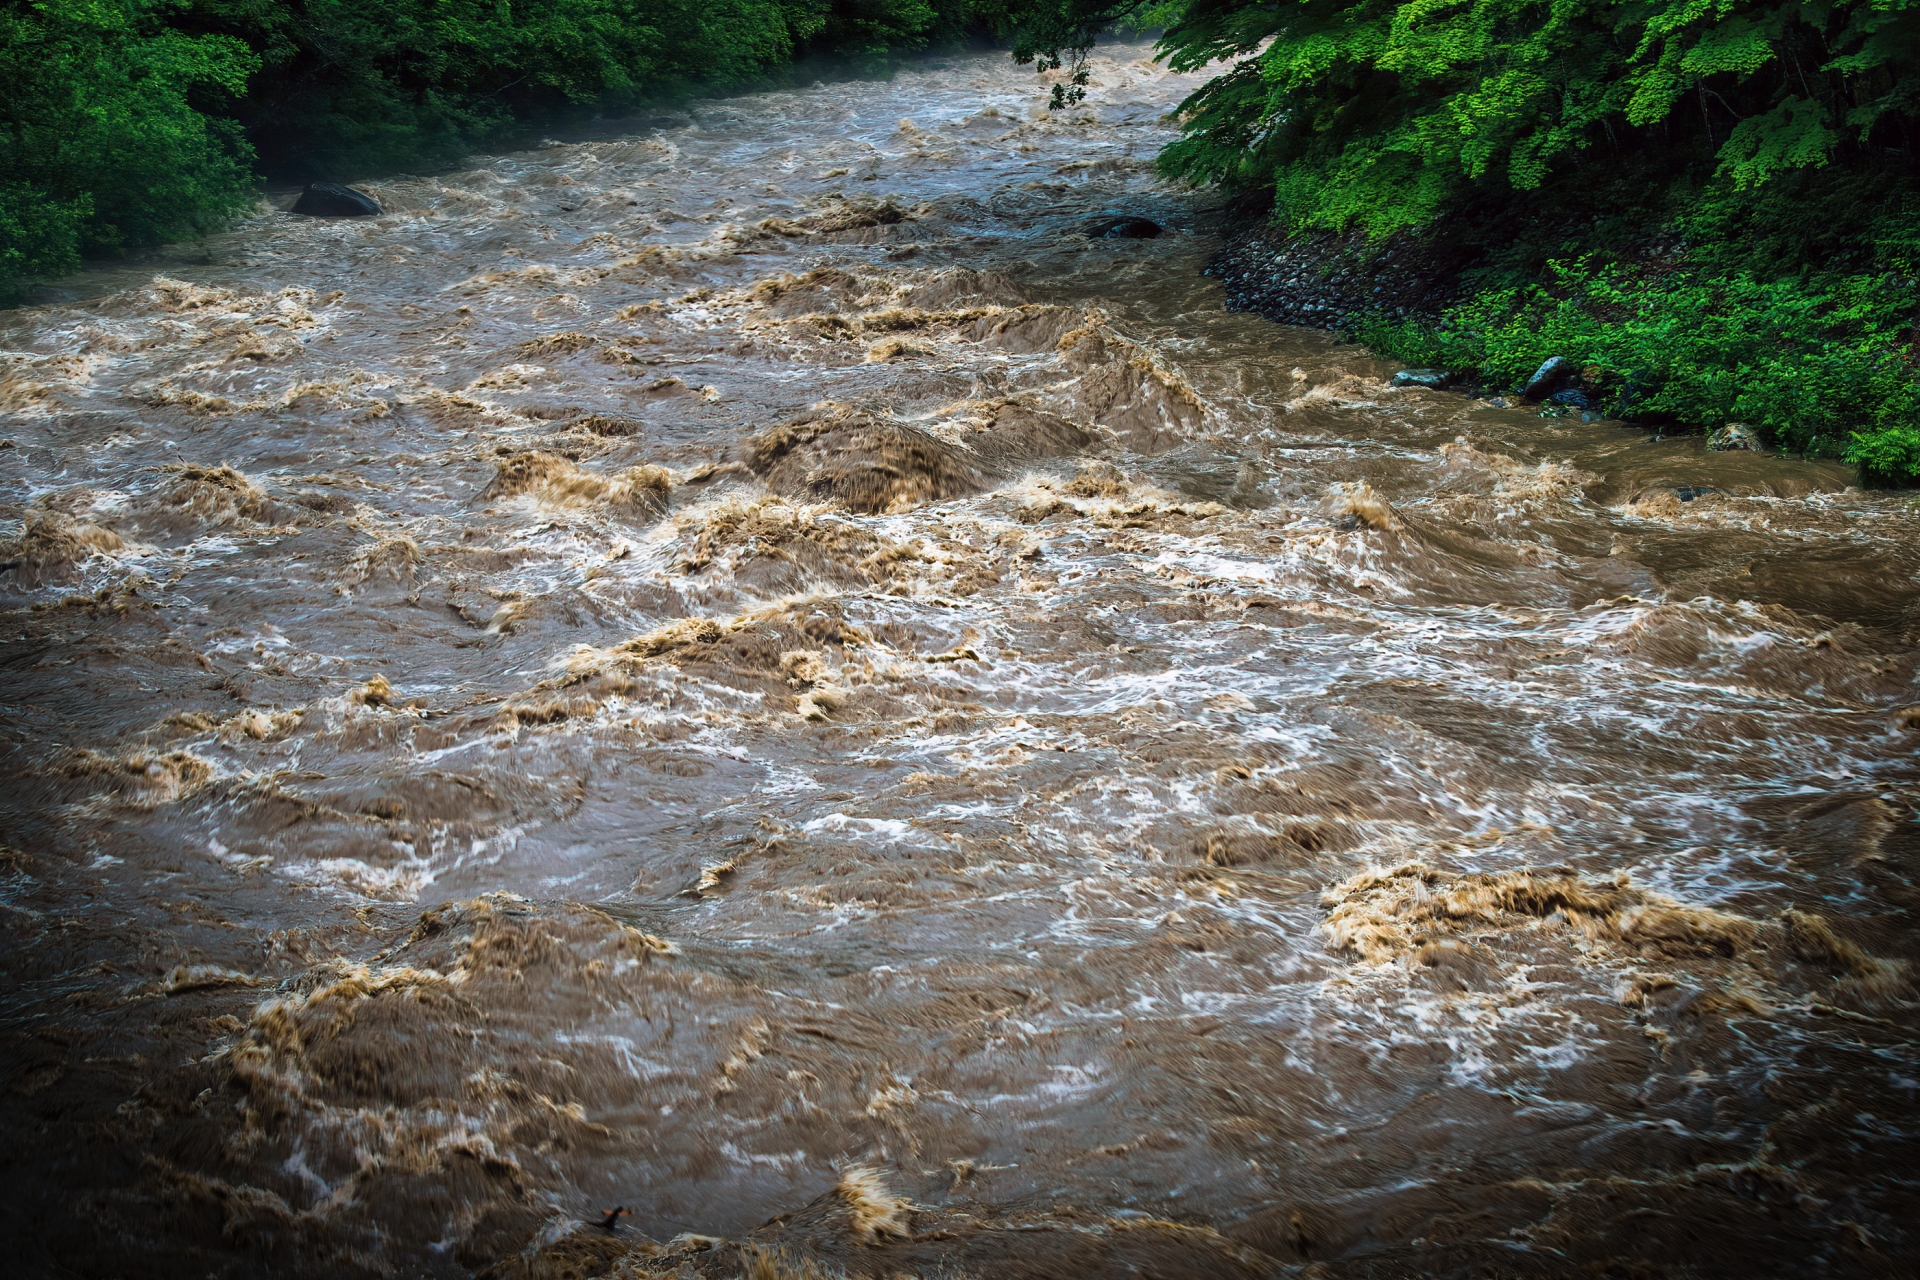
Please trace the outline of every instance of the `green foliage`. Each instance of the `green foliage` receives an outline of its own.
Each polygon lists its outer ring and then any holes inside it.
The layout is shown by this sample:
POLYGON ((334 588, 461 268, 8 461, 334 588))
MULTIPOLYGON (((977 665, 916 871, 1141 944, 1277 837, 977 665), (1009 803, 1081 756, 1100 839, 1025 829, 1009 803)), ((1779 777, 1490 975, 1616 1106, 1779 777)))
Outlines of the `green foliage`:
POLYGON ((1912 280, 1894 273, 1771 281, 1699 270, 1656 273, 1580 262, 1554 264, 1550 283, 1481 293, 1446 311, 1437 323, 1375 320, 1362 325, 1359 337, 1377 350, 1418 363, 1474 372, 1499 386, 1520 386, 1549 356, 1562 355, 1585 367, 1587 380, 1614 414, 1645 420, 1712 427, 1738 421, 1754 425, 1777 444, 1801 453, 1843 455, 1876 482, 1909 482, 1920 475, 1920 379, 1915 378, 1912 280))
POLYGON ((30 276, 64 274, 80 267, 78 248, 92 207, 90 197, 84 194, 64 201, 41 189, 17 181, 0 185, 0 302, 8 301, 8 283, 30 276))
POLYGON ((180 7, 165 0, 15 0, 0 12, 0 293, 24 275, 72 269, 79 256, 201 234, 250 202, 249 152, 237 126, 199 111, 199 104, 242 92, 258 61, 244 44, 224 36, 191 34, 165 25, 180 7))
POLYGON ((1702 160, 1739 189, 1758 187, 1783 174, 1894 147, 1910 150, 1914 104, 1920 100, 1920 8, 1902 0, 1472 0, 1185 0, 1160 46, 1174 67, 1191 70, 1223 59, 1235 65, 1186 104, 1186 137, 1167 151, 1162 165, 1172 176, 1273 190, 1278 220, 1293 227, 1363 227, 1376 236, 1428 224, 1481 189, 1531 193, 1553 178, 1631 151, 1659 150, 1680 170, 1698 171, 1702 160))
POLYGON ((636 102, 684 93, 694 86, 730 87, 749 82, 793 53, 794 41, 783 6, 751 0, 655 4, 634 0, 436 0, 298 0, 285 6, 219 16, 274 62, 274 74, 259 79, 237 113, 257 142, 270 173, 297 179, 330 178, 409 165, 453 163, 472 146, 498 141, 526 120, 575 106, 621 110, 636 102))
POLYGON ((593 110, 617 112, 694 93, 769 84, 797 57, 868 73, 883 71, 895 53, 961 37, 977 21, 1005 25, 1009 0, 666 0, 0 0, 0 301, 14 295, 23 281, 74 270, 80 258, 204 234, 253 201, 255 158, 271 175, 298 180, 347 179, 373 172, 453 163, 475 146, 501 143, 534 124, 593 110))
POLYGON ((198 0, 195 10, 205 27, 235 33, 261 52, 274 71, 258 79, 238 111, 271 173, 292 178, 338 177, 356 172, 453 161, 473 146, 498 143, 533 121, 592 110, 618 112, 703 91, 739 89, 765 83, 795 58, 826 60, 855 71, 880 72, 893 54, 960 31, 969 10, 965 0, 410 0, 198 0))

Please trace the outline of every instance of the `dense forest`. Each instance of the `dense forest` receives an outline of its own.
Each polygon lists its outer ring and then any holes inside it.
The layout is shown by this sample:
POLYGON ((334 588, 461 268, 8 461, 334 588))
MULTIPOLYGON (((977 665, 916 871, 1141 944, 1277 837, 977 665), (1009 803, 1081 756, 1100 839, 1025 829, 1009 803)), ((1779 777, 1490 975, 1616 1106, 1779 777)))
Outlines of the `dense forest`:
POLYGON ((1067 107, 1089 92, 1081 60, 1097 35, 1118 21, 1160 30, 1160 54, 1180 69, 1218 65, 1219 74, 1183 108, 1183 135, 1161 158, 1167 176, 1227 188, 1239 207, 1290 232, 1342 236, 1361 255, 1413 241, 1454 275, 1453 299, 1430 314, 1363 318, 1356 335, 1387 355, 1513 386, 1550 353, 1576 360, 1595 406, 1634 420, 1693 428, 1748 422, 1780 448, 1847 457, 1873 482, 1920 480, 1920 379, 1915 286, 1920 270, 1920 6, 1901 0, 1174 0, 1153 4, 1067 0, 377 0, 6 0, 0 47, 0 289, 74 269, 81 258, 199 234, 253 203, 258 177, 339 179, 452 161, 544 118, 768 84, 801 58, 874 74, 911 51, 985 36, 1062 73, 1054 103, 1067 107))

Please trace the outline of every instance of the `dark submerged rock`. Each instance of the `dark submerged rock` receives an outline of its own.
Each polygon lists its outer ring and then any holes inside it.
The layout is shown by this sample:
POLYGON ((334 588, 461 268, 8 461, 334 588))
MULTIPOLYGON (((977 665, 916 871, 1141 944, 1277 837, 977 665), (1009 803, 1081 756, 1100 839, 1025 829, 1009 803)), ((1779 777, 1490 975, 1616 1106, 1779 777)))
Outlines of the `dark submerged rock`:
POLYGON ((340 184, 328 182, 317 182, 309 185, 291 208, 294 213, 322 217, 351 217, 379 215, 382 211, 378 203, 363 193, 340 184))
POLYGON ((1558 391, 1547 397, 1548 403, 1570 409, 1586 411, 1594 407, 1590 397, 1583 391, 1577 388, 1571 388, 1558 391))
POLYGON ((1088 229, 1089 238, 1153 239, 1162 235, 1164 230, 1160 225, 1147 219, 1133 216, 1104 219, 1091 225, 1088 229))
POLYGON ((1394 373, 1391 384, 1396 387, 1417 387, 1435 390, 1442 389, 1450 385, 1455 379, 1451 373, 1432 369, 1405 369, 1394 373))
POLYGON ((1522 394, 1525 399, 1532 401, 1547 399, 1564 390, 1579 377, 1579 370, 1572 360, 1560 356, 1550 358, 1542 364, 1523 389, 1522 394))

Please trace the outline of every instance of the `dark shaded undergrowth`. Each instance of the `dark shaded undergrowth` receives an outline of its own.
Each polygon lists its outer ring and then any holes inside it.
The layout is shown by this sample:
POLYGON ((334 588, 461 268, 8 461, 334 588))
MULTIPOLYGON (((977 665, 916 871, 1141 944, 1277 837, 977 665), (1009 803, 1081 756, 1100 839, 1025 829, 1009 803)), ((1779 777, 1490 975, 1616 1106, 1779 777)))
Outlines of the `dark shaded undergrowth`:
POLYGON ((204 234, 255 202, 259 178, 346 180, 383 172, 453 164, 472 149, 503 143, 537 124, 777 83, 796 65, 837 74, 882 74, 896 56, 1007 26, 1005 0, 0 0, 0 302, 32 280, 74 271, 82 259, 204 234))

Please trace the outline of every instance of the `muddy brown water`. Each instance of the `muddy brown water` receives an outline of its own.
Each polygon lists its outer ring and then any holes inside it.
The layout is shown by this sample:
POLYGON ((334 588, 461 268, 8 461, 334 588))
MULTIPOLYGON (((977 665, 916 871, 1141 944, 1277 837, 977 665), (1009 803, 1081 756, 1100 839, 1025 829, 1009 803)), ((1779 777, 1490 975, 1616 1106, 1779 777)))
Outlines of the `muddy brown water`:
POLYGON ((21 1275, 102 1276, 1704 1276, 1909 1275, 1916 1259, 1915 855, 1920 513, 1910 495, 1858 492, 1844 470, 1387 385, 1393 368, 1323 335, 1228 312, 1202 267, 1220 245, 1211 196, 1155 184, 1165 113, 1199 81, 1105 49, 1083 110, 1049 115, 1043 82, 993 56, 922 66, 894 79, 703 104, 671 124, 507 156, 461 174, 375 185, 385 216, 337 223, 262 211, 188 266, 94 281, 107 295, 4 316, 4 993, 7 1246, 21 1275), (1159 240, 1088 238, 1118 215, 1162 222, 1159 240))

